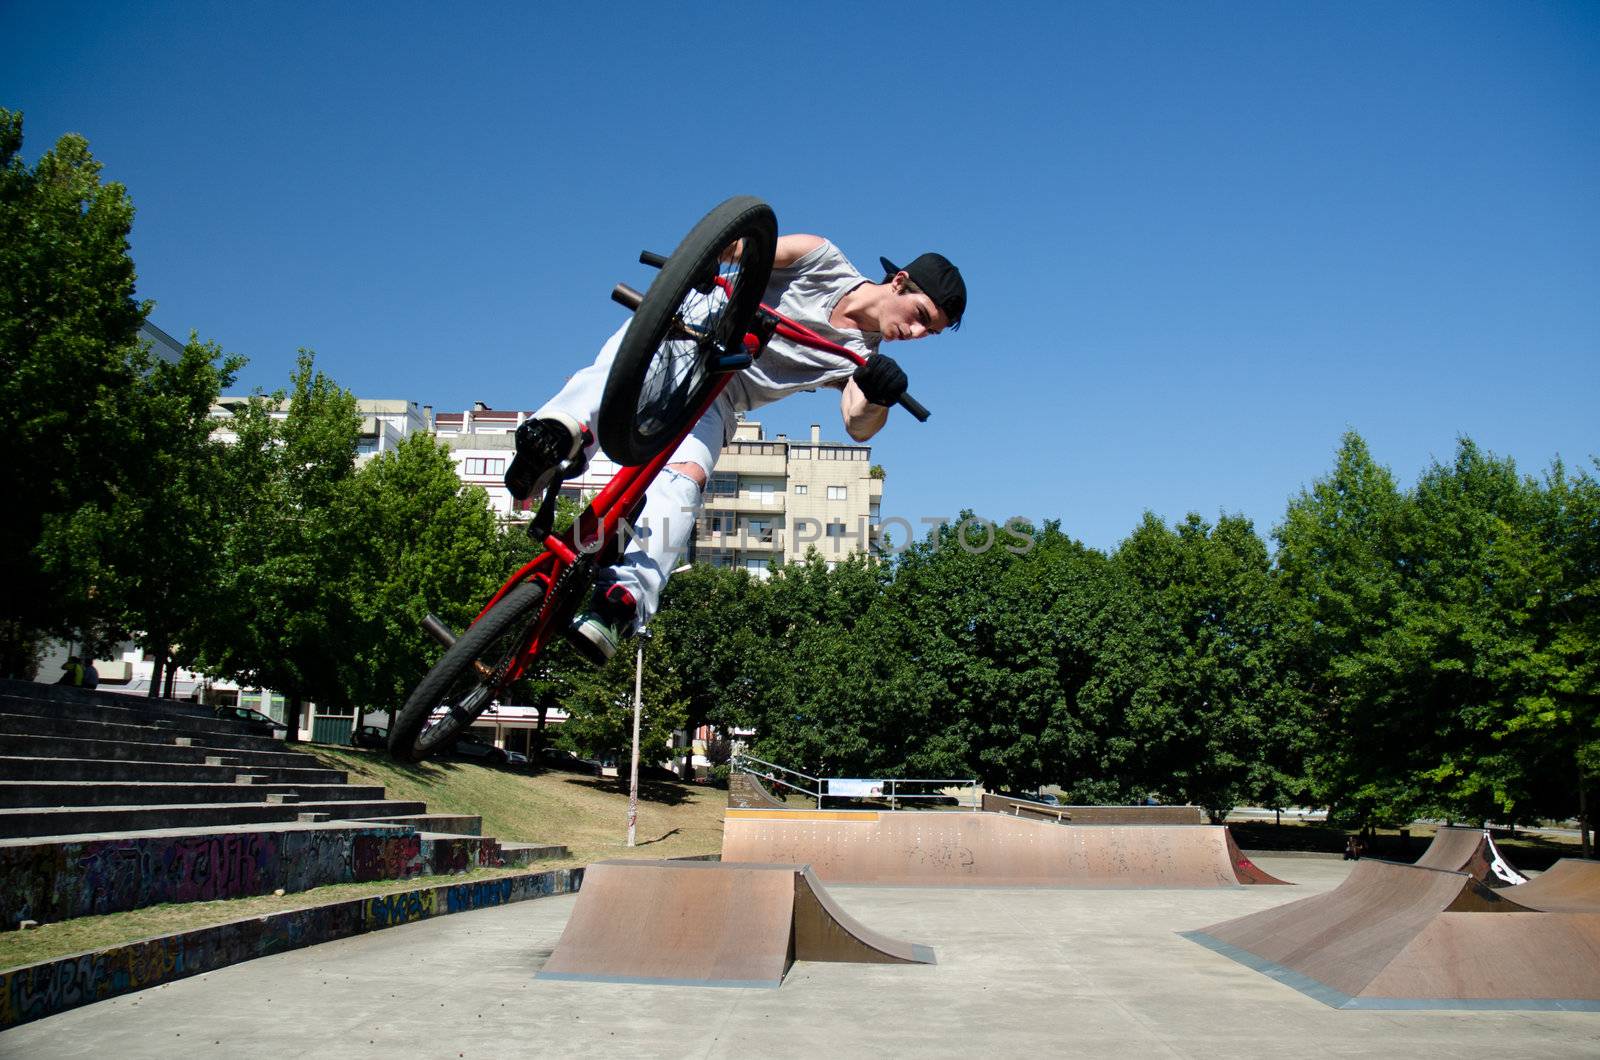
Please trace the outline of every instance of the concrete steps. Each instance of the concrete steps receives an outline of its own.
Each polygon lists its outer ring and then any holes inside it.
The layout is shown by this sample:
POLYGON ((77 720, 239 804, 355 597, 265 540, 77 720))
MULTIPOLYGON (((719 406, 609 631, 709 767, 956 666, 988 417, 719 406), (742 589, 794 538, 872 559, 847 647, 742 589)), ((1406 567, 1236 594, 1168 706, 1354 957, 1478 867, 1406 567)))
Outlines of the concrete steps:
POLYGON ((312 825, 293 823, 61 836, 46 840, 0 839, 0 877, 8 882, 0 891, 0 928, 13 929, 24 919, 45 923, 172 902, 215 900, 269 894, 279 889, 292 893, 332 884, 460 873, 474 867, 499 865, 500 859, 495 841, 479 837, 424 835, 406 827, 343 822, 312 825))
POLYGON ((93 758, 98 760, 151 761, 203 764, 208 757, 226 757, 251 766, 266 765, 289 768, 320 768, 320 762, 312 755, 284 750, 280 743, 277 750, 251 750, 228 746, 178 745, 173 736, 158 742, 113 740, 31 733, 25 734, 13 733, 0 728, 0 756, 93 758))
POLYGON ((125 697, 126 703, 114 705, 100 702, 86 703, 67 703, 27 697, 22 695, 0 693, 0 713, 28 715, 42 717, 66 717, 81 721, 117 724, 152 725, 182 733, 193 731, 221 732, 247 736, 262 734, 247 722, 219 717, 209 711, 171 711, 131 697, 125 697))
POLYGON ((181 828, 297 821, 301 813, 328 813, 331 820, 365 820, 422 814, 426 807, 424 803, 384 801, 336 801, 281 803, 261 802, 48 808, 0 808, 0 838, 45 837, 91 832, 181 828))
POLYGON ((476 815, 433 814, 418 811, 414 812, 402 812, 391 815, 374 815, 357 818, 374 822, 407 826, 418 830, 476 836, 481 835, 482 818, 476 815))
POLYGON ((0 708, 0 731, 12 734, 70 738, 140 744, 159 744, 216 747, 270 752, 282 750, 281 742, 268 736, 248 735, 215 728, 181 728, 150 723, 153 719, 141 718, 139 723, 95 721, 63 716, 9 713, 0 708))
POLYGON ((237 758, 224 750, 215 755, 228 764, 209 765, 200 763, 27 756, 0 756, 0 780, 69 781, 77 780, 146 782, 231 783, 240 772, 264 776, 268 783, 335 785, 347 783, 347 774, 340 770, 240 764, 237 758))
POLYGON ((196 705, 0 680, 0 931, 16 927, 24 919, 46 922, 161 903, 299 891, 327 884, 445 874, 565 854, 565 848, 528 844, 504 844, 483 835, 481 817, 430 813, 422 802, 386 799, 381 786, 349 784, 345 772, 326 768, 314 757, 196 705))
POLYGON ((271 795, 295 796, 300 803, 357 801, 380 802, 384 799, 384 787, 374 785, 361 786, 344 784, 314 785, 272 783, 256 775, 240 772, 236 766, 237 779, 227 782, 195 783, 108 781, 20 781, 0 780, 0 808, 88 807, 136 806, 264 802, 271 795))

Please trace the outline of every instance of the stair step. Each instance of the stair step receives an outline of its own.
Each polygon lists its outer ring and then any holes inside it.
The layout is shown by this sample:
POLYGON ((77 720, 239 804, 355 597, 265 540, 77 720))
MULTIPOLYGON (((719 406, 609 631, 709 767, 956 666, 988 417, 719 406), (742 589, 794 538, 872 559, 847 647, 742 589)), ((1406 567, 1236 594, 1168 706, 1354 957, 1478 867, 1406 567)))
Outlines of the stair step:
POLYGON ((195 763, 141 761, 43 756, 0 756, 0 780, 54 780, 213 783, 231 782, 241 771, 263 776, 271 783, 343 784, 348 776, 342 771, 322 768, 277 767, 252 764, 246 769, 230 758, 214 766, 209 755, 205 764, 195 763))
POLYGON ((9 734, 74 738, 212 748, 211 752, 240 750, 283 751, 283 743, 270 737, 223 731, 218 728, 193 729, 174 736, 174 730, 149 724, 118 723, 29 714, 7 713, 0 708, 0 730, 9 734))
POLYGON ((332 819, 381 822, 388 817, 401 824, 408 815, 422 815, 426 805, 418 802, 383 801, 358 802, 320 802, 279 805, 264 803, 176 804, 132 806, 0 809, 0 838, 57 836, 98 830, 119 831, 252 824, 300 820, 300 813, 328 813, 332 819))
MULTIPOLYGON (((131 760, 203 764, 206 758, 217 753, 217 749, 180 747, 167 741, 114 740, 96 739, 78 736, 9 732, 0 727, 0 755, 15 756, 87 758, 98 760, 131 760)), ((280 749, 271 751, 228 749, 227 754, 249 767, 266 766, 316 768, 321 766, 320 760, 309 754, 284 750, 280 744, 280 749)))
POLYGON ((366 820, 385 823, 405 825, 424 831, 474 836, 482 836, 482 816, 429 813, 423 808, 416 811, 398 814, 380 815, 345 815, 346 820, 366 820))
POLYGON ((196 804, 261 803, 276 794, 297 794, 309 802, 361 802, 368 804, 383 801, 384 789, 376 785, 309 785, 270 783, 259 777, 254 783, 203 783, 64 781, 0 781, 0 808, 48 807, 53 808, 82 808, 196 804))

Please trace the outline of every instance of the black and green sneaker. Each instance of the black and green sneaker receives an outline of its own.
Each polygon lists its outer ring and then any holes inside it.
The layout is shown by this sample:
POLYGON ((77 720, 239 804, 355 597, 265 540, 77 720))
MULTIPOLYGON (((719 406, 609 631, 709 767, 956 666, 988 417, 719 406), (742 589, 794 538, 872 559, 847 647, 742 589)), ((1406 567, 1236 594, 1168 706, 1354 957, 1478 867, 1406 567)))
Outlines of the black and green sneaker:
POLYGON ((568 639, 580 654, 595 665, 603 665, 614 655, 621 642, 632 635, 637 608, 636 599, 630 591, 620 584, 596 585, 589 610, 575 617, 568 630, 568 639))

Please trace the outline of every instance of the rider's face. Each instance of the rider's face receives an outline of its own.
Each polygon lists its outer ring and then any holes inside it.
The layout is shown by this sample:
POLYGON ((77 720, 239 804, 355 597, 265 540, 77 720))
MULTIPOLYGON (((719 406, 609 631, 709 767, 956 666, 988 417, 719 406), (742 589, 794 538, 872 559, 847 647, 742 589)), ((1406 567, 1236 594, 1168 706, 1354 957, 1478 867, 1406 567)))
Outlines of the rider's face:
POLYGON ((935 305, 930 297, 911 284, 906 273, 902 270, 890 280, 891 295, 881 303, 879 314, 879 330, 884 341, 905 341, 922 338, 943 331, 950 323, 945 313, 935 305))

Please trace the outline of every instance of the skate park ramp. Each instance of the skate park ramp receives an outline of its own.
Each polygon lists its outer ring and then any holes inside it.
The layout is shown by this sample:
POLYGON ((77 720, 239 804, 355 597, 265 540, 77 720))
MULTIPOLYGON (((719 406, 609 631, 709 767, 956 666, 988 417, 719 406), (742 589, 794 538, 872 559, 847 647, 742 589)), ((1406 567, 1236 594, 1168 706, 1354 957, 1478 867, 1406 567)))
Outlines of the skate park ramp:
POLYGON ((1548 870, 1524 884, 1503 890, 1502 894, 1523 906, 1543 912, 1573 912, 1600 913, 1600 861, 1566 858, 1558 861, 1548 870))
POLYGON ((918 886, 1037 886, 1103 888, 1203 888, 1284 883, 1256 867, 1239 850, 1224 827, 1185 825, 1069 825, 985 812, 729 809, 725 816, 722 856, 727 861, 807 863, 824 883, 918 886))
POLYGON ((1429 846, 1414 864, 1420 867, 1467 873, 1482 882, 1494 887, 1516 886, 1527 882, 1527 877, 1513 868, 1502 855, 1487 829, 1456 826, 1440 826, 1429 846))
POLYGON ((845 913, 806 866, 768 864, 613 860, 591 864, 560 940, 538 976, 545 979, 729 987, 777 987, 795 960, 861 963, 936 963, 932 949, 872 932, 845 913))
POLYGON ((1464 873, 1364 859, 1333 891, 1181 935, 1338 1009, 1447 1008, 1570 1009, 1600 1012, 1600 913, 1536 913, 1464 873))

